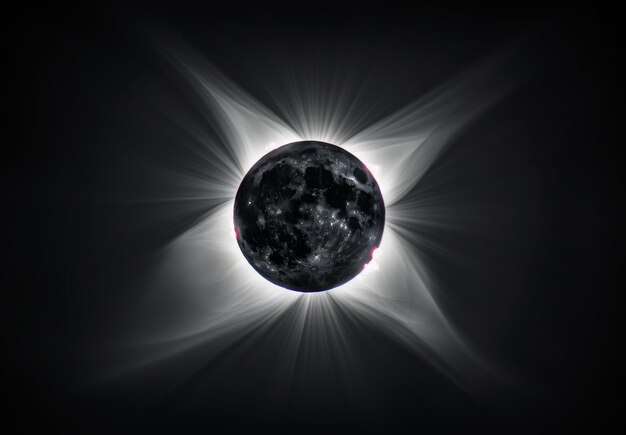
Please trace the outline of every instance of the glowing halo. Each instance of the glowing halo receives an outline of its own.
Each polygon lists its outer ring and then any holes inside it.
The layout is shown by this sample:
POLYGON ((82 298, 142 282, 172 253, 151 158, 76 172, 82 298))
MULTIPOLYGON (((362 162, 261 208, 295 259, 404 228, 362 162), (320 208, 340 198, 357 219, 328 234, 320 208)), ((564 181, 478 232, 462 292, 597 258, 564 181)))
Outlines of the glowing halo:
MULTIPOLYGON (((204 347, 195 364, 200 367, 204 358, 218 353, 229 342, 291 309, 316 319, 316 324, 335 324, 340 309, 370 319, 459 384, 469 389, 479 389, 501 375, 500 370, 488 361, 458 334, 437 301, 435 286, 424 263, 408 244, 411 235, 401 224, 406 221, 428 222, 431 218, 423 208, 398 203, 420 179, 454 137, 473 120, 512 88, 509 84, 496 81, 486 71, 496 68, 501 59, 491 60, 478 71, 470 70, 417 101, 355 134, 345 134, 340 118, 322 122, 320 113, 312 113, 307 123, 306 107, 298 106, 302 111, 299 128, 295 128, 231 81, 210 64, 183 45, 164 44, 163 53, 193 89, 202 102, 207 122, 219 130, 223 146, 217 148, 202 129, 188 124, 184 118, 175 120, 207 151, 207 181, 204 185, 207 197, 220 199, 221 205, 215 207, 204 221, 172 241, 163 251, 160 266, 149 279, 152 291, 141 304, 148 307, 160 298, 176 298, 189 312, 184 321, 166 325, 132 342, 128 346, 151 346, 151 353, 119 365, 121 374, 159 363, 180 353, 204 347), (232 218, 233 199, 240 180, 262 156, 279 145, 303 140, 331 142, 343 147, 367 165, 376 178, 386 202, 387 216, 382 241, 360 275, 328 293, 298 293, 284 289, 260 277, 246 261, 236 244, 232 218)), ((287 333, 286 346, 297 348, 298 326, 287 333)), ((181 383, 194 372, 193 365, 177 379, 181 383)))

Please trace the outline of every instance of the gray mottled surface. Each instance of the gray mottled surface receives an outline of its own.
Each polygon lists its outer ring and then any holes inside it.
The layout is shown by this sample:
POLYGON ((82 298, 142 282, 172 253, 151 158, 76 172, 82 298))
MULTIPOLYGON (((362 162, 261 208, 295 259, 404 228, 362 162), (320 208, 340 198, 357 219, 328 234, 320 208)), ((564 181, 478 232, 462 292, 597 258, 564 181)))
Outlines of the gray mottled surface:
POLYGON ((244 177, 235 198, 234 219, 238 243, 248 262, 263 276, 273 283, 291 289, 308 292, 323 291, 337 286, 356 276, 371 259, 373 249, 380 244, 384 226, 385 210, 381 192, 373 176, 357 158, 340 147, 321 142, 305 141, 288 144, 273 151, 261 158, 244 177))

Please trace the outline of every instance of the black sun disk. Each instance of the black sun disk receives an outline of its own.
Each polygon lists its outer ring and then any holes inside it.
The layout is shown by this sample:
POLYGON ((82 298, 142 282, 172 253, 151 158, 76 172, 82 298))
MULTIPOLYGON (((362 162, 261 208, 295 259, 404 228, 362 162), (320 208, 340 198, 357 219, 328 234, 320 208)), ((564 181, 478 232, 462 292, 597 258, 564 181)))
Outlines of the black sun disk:
POLYGON ((375 179, 360 160, 342 148, 331 144, 315 141, 301 141, 285 145, 267 154, 258 161, 243 178, 235 197, 234 220, 238 244, 244 256, 257 272, 274 284, 290 289, 305 292, 318 292, 336 287, 355 277, 371 259, 373 250, 379 246, 384 229, 385 209, 381 192, 375 179))

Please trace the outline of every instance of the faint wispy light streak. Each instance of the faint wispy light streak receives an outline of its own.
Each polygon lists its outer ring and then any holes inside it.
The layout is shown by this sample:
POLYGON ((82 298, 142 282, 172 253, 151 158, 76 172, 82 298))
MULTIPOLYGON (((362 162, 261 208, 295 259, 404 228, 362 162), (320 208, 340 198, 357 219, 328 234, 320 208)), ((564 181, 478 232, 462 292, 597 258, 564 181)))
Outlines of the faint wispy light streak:
POLYGON ((343 316, 355 316, 373 322, 461 386, 475 390, 490 382, 498 370, 458 334, 437 301, 437 290, 425 265, 409 243, 427 243, 411 230, 411 225, 437 225, 437 216, 425 213, 418 202, 402 203, 404 198, 463 129, 512 89, 513 83, 501 80, 496 74, 503 58, 495 58, 478 65, 420 99, 357 132, 345 134, 346 113, 368 109, 351 106, 351 95, 359 89, 342 85, 342 77, 321 75, 302 86, 309 91, 302 96, 302 87, 291 81, 286 84, 292 95, 285 103, 284 112, 292 115, 284 120, 192 51, 180 44, 163 44, 163 53, 199 97, 206 122, 218 135, 207 134, 208 129, 192 125, 182 118, 175 121, 206 151, 200 170, 207 174, 206 194, 222 198, 223 202, 201 223, 180 236, 165 248, 161 263, 151 278, 150 292, 141 304, 146 307, 175 305, 185 315, 159 326, 146 328, 149 332, 129 344, 130 348, 150 350, 133 352, 115 375, 128 373, 184 355, 190 362, 176 376, 175 385, 184 384, 194 377, 207 361, 244 336, 277 330, 284 376, 292 376, 302 341, 316 341, 327 353, 321 358, 333 358, 329 349, 340 345, 344 358, 350 358, 351 341, 343 331, 343 316), (301 294, 278 287, 259 276, 245 260, 236 243, 232 219, 232 200, 241 180, 249 168, 268 151, 286 143, 308 139, 332 142, 345 148, 363 161, 377 178, 387 205, 387 221, 382 241, 372 260, 358 277, 333 290, 316 294, 301 294))

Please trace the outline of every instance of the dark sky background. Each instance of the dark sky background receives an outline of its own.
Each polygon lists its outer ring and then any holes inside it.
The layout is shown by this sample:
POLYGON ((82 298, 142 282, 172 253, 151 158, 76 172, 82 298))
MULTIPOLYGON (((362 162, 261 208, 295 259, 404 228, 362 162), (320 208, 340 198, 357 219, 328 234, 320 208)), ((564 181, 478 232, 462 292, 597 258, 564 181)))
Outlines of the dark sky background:
POLYGON ((54 431, 153 432, 158 430, 267 427, 278 430, 431 428, 514 429, 603 427, 615 422, 623 403, 618 373, 617 268, 622 231, 617 214, 622 172, 613 131, 618 121, 618 64, 622 59, 615 14, 601 8, 565 9, 356 6, 222 7, 175 4, 164 5, 33 6, 8 17, 3 43, 8 73, 3 85, 15 101, 7 105, 9 138, 2 145, 3 247, 2 297, 3 425, 54 431), (528 382, 521 391, 504 389, 480 398, 467 394, 376 328, 375 322, 355 321, 352 333, 372 397, 355 398, 351 379, 310 392, 308 383, 325 376, 310 368, 287 406, 269 414, 261 402, 272 359, 265 354, 270 338, 259 337, 239 344, 209 363, 197 383, 158 401, 148 401, 151 380, 132 387, 119 382, 96 389, 90 381, 94 364, 88 355, 123 334, 133 320, 127 309, 159 247, 204 217, 202 207, 175 208, 165 205, 110 205, 117 200, 179 190, 142 165, 142 159, 180 164, 172 133, 155 107, 165 105, 185 111, 191 97, 154 49, 152 35, 173 36, 189 44, 261 101, 279 87, 282 68, 301 68, 311 54, 327 63, 371 60, 377 71, 364 99, 379 97, 376 114, 384 114, 413 100, 490 53, 516 49, 515 73, 527 77, 514 93, 463 133, 431 170, 423 183, 444 184, 459 193, 459 211, 483 200, 530 204, 531 212, 513 208, 499 217, 474 209, 472 219, 499 239, 514 240, 510 245, 492 245, 476 239, 437 234, 444 247, 474 259, 468 270, 451 267, 444 259, 432 259, 430 266, 448 292, 453 321, 471 340, 516 368, 528 382), (516 287, 514 310, 499 313, 499 290, 516 287))

